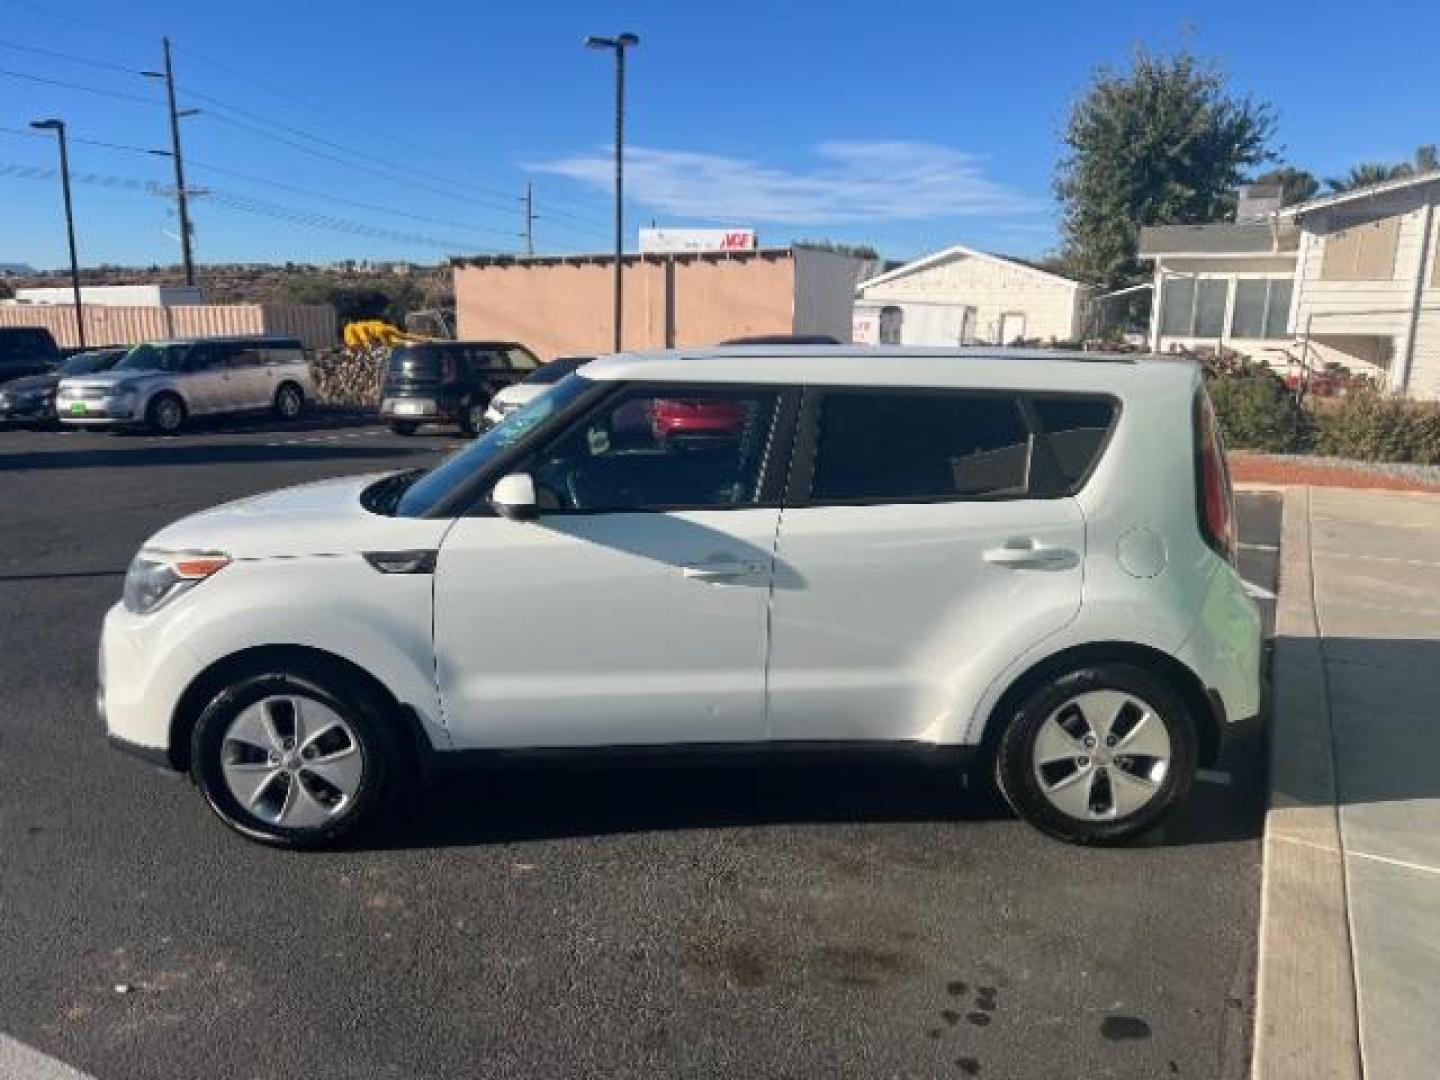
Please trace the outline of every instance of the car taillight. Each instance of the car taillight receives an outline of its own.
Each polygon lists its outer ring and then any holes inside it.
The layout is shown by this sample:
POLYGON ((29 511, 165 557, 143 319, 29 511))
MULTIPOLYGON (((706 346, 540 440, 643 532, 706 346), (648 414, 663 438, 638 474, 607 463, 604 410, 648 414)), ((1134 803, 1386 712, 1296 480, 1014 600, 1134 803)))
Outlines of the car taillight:
POLYGON ((1198 509, 1202 536, 1210 547, 1234 566, 1236 557, 1236 539, 1233 494, 1224 453, 1223 443, 1209 397, 1202 389, 1196 398, 1195 429, 1197 464, 1198 509))

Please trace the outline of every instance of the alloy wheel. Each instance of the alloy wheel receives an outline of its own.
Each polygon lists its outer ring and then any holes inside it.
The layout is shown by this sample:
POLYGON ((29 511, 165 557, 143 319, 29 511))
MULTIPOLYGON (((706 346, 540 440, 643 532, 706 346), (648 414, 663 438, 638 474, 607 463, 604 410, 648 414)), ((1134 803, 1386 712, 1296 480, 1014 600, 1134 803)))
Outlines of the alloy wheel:
POLYGON ((1148 805, 1159 792, 1169 772, 1173 754, 1171 739, 1165 723, 1154 707, 1133 694, 1116 690, 1092 690, 1073 696, 1052 712, 1035 734, 1032 752, 1033 773, 1043 795, 1058 811, 1076 820, 1101 821, 1130 817, 1148 805))
POLYGON ((221 744, 221 771, 230 793, 244 809, 267 823, 289 829, 312 829, 325 825, 349 809, 361 789, 365 767, 360 741, 351 725, 336 711, 313 698, 275 695, 261 698, 238 713, 226 731, 221 744))

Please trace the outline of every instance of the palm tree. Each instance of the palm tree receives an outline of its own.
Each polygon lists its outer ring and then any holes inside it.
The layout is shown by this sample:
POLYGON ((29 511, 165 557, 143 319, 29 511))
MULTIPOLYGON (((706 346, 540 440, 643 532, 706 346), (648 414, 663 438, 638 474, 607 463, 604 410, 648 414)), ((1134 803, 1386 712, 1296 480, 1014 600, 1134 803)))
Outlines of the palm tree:
POLYGON ((1402 162, 1391 164, 1368 162, 1353 166, 1344 177, 1327 179, 1326 183, 1333 192, 1344 192, 1385 182, 1440 170, 1440 161, 1435 143, 1418 146, 1412 162, 1402 162))

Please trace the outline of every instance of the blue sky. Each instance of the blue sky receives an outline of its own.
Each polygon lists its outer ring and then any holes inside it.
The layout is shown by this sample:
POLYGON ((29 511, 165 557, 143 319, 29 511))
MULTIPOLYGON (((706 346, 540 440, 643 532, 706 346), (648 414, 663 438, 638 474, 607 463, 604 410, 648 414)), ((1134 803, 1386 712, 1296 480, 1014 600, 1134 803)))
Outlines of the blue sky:
POLYGON ((210 3, 0 0, 0 259, 56 268, 66 259, 58 196, 53 140, 22 133, 32 118, 61 115, 69 124, 82 262, 139 264, 178 261, 172 202, 144 188, 169 183, 169 161, 142 151, 169 145, 158 85, 131 72, 160 65, 160 35, 172 36, 181 102, 204 110, 183 124, 190 185, 212 190, 193 207, 199 261, 326 261, 339 258, 437 260, 451 253, 517 248, 522 185, 535 183, 539 251, 604 250, 610 245, 611 60, 581 47, 585 34, 639 33, 629 72, 627 244, 639 224, 755 226, 766 243, 821 237, 873 244, 889 257, 910 257, 954 242, 1031 256, 1056 245, 1051 181, 1066 110, 1098 63, 1123 63, 1136 44, 1169 48, 1183 38, 1227 69, 1235 89, 1275 104, 1284 158, 1324 176, 1364 159, 1406 159, 1418 143, 1440 141, 1435 52, 1440 36, 1440 4, 1208 0, 1202 3, 858 3, 811 0, 482 2, 210 3), (70 82, 102 93, 34 81, 70 82), (79 64, 35 49, 93 61, 79 64))

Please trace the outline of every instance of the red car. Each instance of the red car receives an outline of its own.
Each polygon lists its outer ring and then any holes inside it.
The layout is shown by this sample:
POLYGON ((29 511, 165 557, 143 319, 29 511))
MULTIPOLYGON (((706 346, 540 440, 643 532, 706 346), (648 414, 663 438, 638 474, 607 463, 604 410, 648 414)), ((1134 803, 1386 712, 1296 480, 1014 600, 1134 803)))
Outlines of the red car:
POLYGON ((741 406, 731 400, 719 399, 655 399, 651 409, 651 424, 654 437, 661 442, 678 437, 717 438, 738 436, 743 428, 745 417, 741 406))

